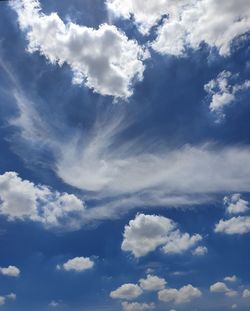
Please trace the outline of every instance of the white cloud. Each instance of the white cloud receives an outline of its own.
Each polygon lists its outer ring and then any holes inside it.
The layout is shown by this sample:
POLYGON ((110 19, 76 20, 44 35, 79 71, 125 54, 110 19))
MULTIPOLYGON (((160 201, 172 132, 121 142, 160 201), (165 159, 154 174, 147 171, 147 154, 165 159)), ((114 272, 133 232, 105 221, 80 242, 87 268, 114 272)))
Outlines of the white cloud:
POLYGON ((250 290, 246 289, 243 291, 242 297, 245 298, 250 298, 250 290))
POLYGON ((5 297, 1 296, 0 297, 0 305, 4 305, 5 303, 5 299, 6 301, 5 297))
POLYGON ((248 205, 248 201, 242 199, 240 194, 233 194, 233 195, 229 197, 229 196, 224 197, 224 204, 226 205, 227 211, 230 214, 238 214, 247 212, 249 210, 248 205))
POLYGON ((110 297, 114 299, 119 299, 132 300, 138 297, 142 294, 142 290, 138 285, 130 283, 126 284, 124 284, 115 290, 110 293, 110 297))
POLYGON ((120 31, 113 25, 103 24, 97 29, 90 28, 69 22, 66 25, 56 12, 46 15, 41 12, 40 3, 36 0, 11 0, 11 7, 17 12, 19 22, 21 29, 27 32, 27 37, 29 44, 28 51, 32 53, 37 51, 44 55, 52 64, 57 63, 60 65, 67 63, 72 69, 74 76, 74 83, 80 84, 84 83, 86 86, 103 95, 110 95, 116 97, 126 98, 132 95, 132 85, 135 80, 142 80, 144 68, 143 61, 148 55, 136 42, 127 38, 125 34, 120 31))
POLYGON ((224 281, 233 283, 237 281, 239 279, 234 275, 232 276, 228 276, 224 278, 224 281))
POLYGON ((207 247, 203 246, 199 246, 193 250, 192 253, 194 256, 203 256, 208 253, 208 251, 207 247))
MULTIPOLYGON (((226 55, 230 54, 230 48, 232 43, 235 38, 248 32, 250 28, 250 12, 248 0, 240 0, 236 2, 233 0, 228 0, 226 4, 222 1, 212 0, 182 1, 177 5, 175 1, 169 0, 162 11, 163 15, 168 9, 168 18, 166 18, 162 26, 159 27, 157 37, 152 46, 155 50, 162 54, 183 55, 187 46, 197 50, 203 41, 211 47, 216 47, 221 55, 226 55)), ((144 3, 141 1, 142 9, 144 3)))
POLYGON ((122 302, 122 306, 124 311, 138 311, 151 310, 155 308, 155 304, 153 303, 146 303, 130 302, 132 303, 126 302, 122 302))
POLYGON ((186 233, 182 234, 178 228, 177 230, 177 224, 172 221, 172 220, 162 216, 151 215, 137 214, 135 219, 131 220, 127 226, 125 226, 125 230, 123 236, 124 238, 121 246, 122 250, 132 252, 135 257, 140 257, 144 256, 153 251, 159 246, 163 245, 162 249, 164 253, 181 253, 188 250, 189 248, 193 247, 196 243, 202 239, 200 235, 196 235, 192 236, 186 233))
POLYGON ((128 20, 132 15, 140 31, 144 34, 148 34, 149 30, 160 20, 163 15, 168 13, 169 7, 170 2, 174 1, 164 0, 153 1, 147 0, 106 0, 107 7, 115 17, 122 17, 128 20))
POLYGON ((53 300, 49 303, 49 307, 55 308, 59 306, 61 304, 58 302, 53 300))
POLYGON ((16 300, 16 294, 12 293, 9 294, 4 296, 0 296, 0 306, 4 305, 5 304, 7 299, 12 300, 16 300))
POLYGON ((6 294, 6 298, 12 300, 16 300, 16 294, 12 293, 11 293, 7 295, 6 294))
POLYGON ((250 217, 248 216, 242 217, 244 216, 237 216, 239 217, 234 217, 228 220, 220 220, 218 224, 216 224, 215 228, 215 232, 219 232, 232 235, 233 234, 245 234, 250 232, 250 217))
POLYGON ((82 272, 89 269, 93 268, 94 264, 94 263, 90 258, 86 257, 76 257, 74 258, 69 260, 65 263, 62 266, 65 271, 69 271, 82 272))
POLYGON ((211 98, 211 101, 209 105, 209 109, 213 112, 216 112, 221 118, 225 116, 223 112, 224 108, 229 105, 233 103, 236 99, 238 94, 242 93, 241 92, 250 88, 250 80, 247 80, 239 84, 236 83, 238 76, 237 74, 233 75, 230 71, 221 71, 216 78, 208 82, 204 87, 205 90, 211 98))
POLYGON ((80 220, 83 216, 85 209, 84 202, 79 199, 74 195, 66 193, 61 193, 52 190, 48 187, 43 185, 36 185, 30 181, 21 179, 16 172, 6 172, 0 176, 0 214, 4 215, 11 221, 18 219, 21 220, 29 220, 41 223, 48 227, 56 227, 62 225, 64 229, 74 229, 78 227, 80 220))
POLYGON ((143 290, 150 291, 156 291, 164 289, 164 288, 167 283, 165 279, 157 277, 158 276, 148 275, 147 275, 146 279, 140 279, 139 282, 140 286, 143 290))
POLYGON ((162 249, 164 253, 175 254, 179 254, 184 252, 195 246, 198 242, 202 240, 202 239, 201 235, 197 234, 190 236, 190 234, 186 233, 183 234, 178 230, 169 235, 169 236, 166 243, 163 247, 162 249))
POLYGON ((5 268, 1 267, 0 268, 0 274, 7 276, 13 277, 17 277, 19 276, 21 272, 20 271, 17 267, 13 266, 9 266, 5 268))
POLYGON ((159 291, 158 296, 159 300, 167 302, 173 302, 178 304, 185 303, 189 302, 194 299, 197 298, 201 297, 202 295, 201 291, 197 288, 196 288, 189 284, 179 289, 169 288, 159 291))
POLYGON ((225 283, 221 282, 218 282, 210 286, 210 292, 213 293, 222 293, 229 297, 234 297, 239 294, 237 293, 239 292, 229 289, 225 283))
POLYGON ((232 307, 232 309, 237 309, 238 308, 237 304, 233 304, 232 307))

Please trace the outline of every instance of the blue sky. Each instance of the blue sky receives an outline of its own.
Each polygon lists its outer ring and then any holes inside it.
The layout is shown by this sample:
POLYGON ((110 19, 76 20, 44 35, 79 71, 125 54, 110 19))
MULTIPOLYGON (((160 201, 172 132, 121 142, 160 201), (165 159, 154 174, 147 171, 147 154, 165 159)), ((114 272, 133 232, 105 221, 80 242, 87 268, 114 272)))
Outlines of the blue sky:
POLYGON ((161 0, 157 1, 135 0, 13 0, 0 2, 0 243, 0 309, 8 311, 41 311, 50 310, 73 311, 142 311, 146 310, 173 311, 249 311, 250 299, 250 252, 249 248, 250 218, 250 152, 249 119, 250 73, 249 50, 250 12, 248 1, 184 0, 161 0))

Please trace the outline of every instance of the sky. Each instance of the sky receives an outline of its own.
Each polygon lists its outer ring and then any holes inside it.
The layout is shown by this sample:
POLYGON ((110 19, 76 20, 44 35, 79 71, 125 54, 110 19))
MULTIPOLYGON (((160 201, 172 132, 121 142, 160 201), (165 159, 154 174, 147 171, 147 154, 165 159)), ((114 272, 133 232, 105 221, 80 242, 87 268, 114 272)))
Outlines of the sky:
POLYGON ((142 311, 146 310, 167 311, 249 311, 250 301, 250 134, 250 36, 250 1, 182 0, 12 0, 0 2, 0 287, 0 311, 142 311))

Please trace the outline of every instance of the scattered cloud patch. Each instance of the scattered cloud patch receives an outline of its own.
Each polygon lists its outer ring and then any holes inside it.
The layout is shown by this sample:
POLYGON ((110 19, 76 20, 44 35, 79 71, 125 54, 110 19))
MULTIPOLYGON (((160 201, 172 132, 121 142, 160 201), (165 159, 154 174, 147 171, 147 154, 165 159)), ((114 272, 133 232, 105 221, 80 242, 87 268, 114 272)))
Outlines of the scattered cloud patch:
POLYGON ((173 302, 177 304, 187 303, 196 298, 198 298, 202 296, 202 295, 201 291, 197 288, 189 284, 189 285, 184 286, 178 290, 178 289, 173 288, 169 288, 159 291, 158 296, 159 300, 166 302, 173 302))
POLYGON ((236 73, 235 75, 228 71, 221 71, 216 78, 208 82, 204 87, 205 90, 211 99, 209 106, 210 111, 216 113, 220 119, 225 117, 225 114, 223 112, 226 107, 234 102, 237 98, 237 97, 241 92, 250 88, 250 80, 247 80, 239 84, 235 82, 238 80, 238 76, 236 73))
POLYGON ((234 217, 228 220, 220 220, 218 224, 216 224, 215 228, 215 232, 219 233, 223 233, 231 235, 236 234, 243 235, 241 234, 246 234, 250 232, 250 217, 248 216, 237 216, 239 217, 234 217))
POLYGON ((162 216, 151 215, 137 214, 135 219, 131 220, 125 228, 123 236, 124 238, 121 247, 123 251, 128 251, 132 252, 135 257, 142 257, 155 250, 160 246, 163 246, 162 249, 164 253, 173 254, 179 254, 186 251, 191 248, 203 238, 199 235, 195 235, 191 236, 186 233, 182 234, 175 223, 172 220, 162 216))
POLYGON ((207 247, 203 246, 199 246, 193 250, 192 253, 194 256, 203 256, 207 254, 208 252, 208 251, 207 247))
POLYGON ((94 263, 90 258, 86 257, 76 257, 74 258, 69 260, 62 265, 62 268, 66 271, 84 272, 86 270, 92 269, 94 265, 94 263))
POLYGON ((167 284, 166 280, 162 278, 160 278, 156 276, 151 275, 147 275, 146 279, 140 279, 139 282, 141 288, 146 291, 156 291, 164 289, 166 284, 167 284))
POLYGON ((66 230, 70 230, 78 228, 79 224, 79 219, 81 219, 85 210, 84 202, 72 194, 64 193, 60 193, 51 189, 47 186, 43 185, 36 185, 30 181, 21 179, 16 172, 6 172, 0 176, 0 213, 8 218, 9 221, 20 220, 27 220, 39 222, 48 227, 58 227, 62 226, 66 230))
POLYGON ((124 311, 138 311, 151 310, 155 308, 155 304, 153 303, 146 303, 130 302, 132 303, 126 302, 122 302, 122 307, 124 311))
POLYGON ((137 284, 127 283, 129 284, 124 284, 115 290, 110 293, 110 297, 114 299, 118 299, 131 300, 135 299, 141 295, 143 291, 142 290, 137 284))
POLYGON ((234 275, 232 276, 228 276, 224 278, 224 281, 233 283, 237 282, 238 278, 234 275))
POLYGON ((222 293, 229 297, 234 297, 239 294, 237 293, 239 292, 229 289, 225 283, 221 282, 218 282, 210 286, 210 292, 213 293, 222 293))
POLYGON ((234 195, 224 197, 224 204, 226 207, 228 213, 231 214, 239 214, 247 212, 249 209, 249 202, 245 200, 242 199, 240 194, 236 193, 238 194, 232 194, 234 195))
POLYGON ((9 266, 5 268, 1 267, 0 268, 0 274, 7 276, 14 277, 18 277, 20 275, 21 271, 15 266, 9 266))
POLYGON ((56 12, 46 16, 41 10, 40 3, 36 0, 27 1, 25 0, 12 0, 10 5, 16 11, 21 29, 27 33, 27 39, 29 44, 28 51, 32 53, 37 51, 53 64, 57 63, 61 66, 65 63, 69 65, 74 75, 73 82, 79 84, 83 83, 92 90, 103 95, 108 95, 125 99, 131 96, 133 92, 132 87, 135 80, 140 81, 143 77, 144 68, 143 61, 148 55, 138 44, 136 41, 128 39, 125 34, 112 25, 104 24, 95 29, 82 26, 69 22, 66 25, 56 12))
POLYGON ((223 2, 215 0, 185 1, 186 0, 176 2, 170 0, 161 12, 166 15, 166 9, 168 10, 167 14, 168 16, 164 21, 163 25, 158 28, 156 40, 152 44, 153 49, 162 54, 167 54, 181 56, 185 53, 186 48, 190 47, 197 50, 204 41, 208 46, 217 48, 220 55, 226 56, 230 54, 231 46, 234 40, 238 37, 248 32, 250 28, 250 13, 247 1, 243 0, 237 1, 237 3, 233 0, 228 0, 226 6, 223 2))
POLYGON ((250 298, 250 290, 246 289, 243 291, 242 297, 245 298, 250 298))

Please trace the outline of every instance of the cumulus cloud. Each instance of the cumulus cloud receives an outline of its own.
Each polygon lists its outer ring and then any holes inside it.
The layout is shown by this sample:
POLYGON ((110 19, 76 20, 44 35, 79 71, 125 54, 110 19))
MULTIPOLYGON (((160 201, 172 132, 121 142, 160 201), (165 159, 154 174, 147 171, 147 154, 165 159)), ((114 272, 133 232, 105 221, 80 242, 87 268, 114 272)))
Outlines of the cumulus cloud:
POLYGON ((170 3, 172 2, 173 7, 173 1, 165 0, 152 1, 146 0, 107 0, 106 3, 108 10, 116 17, 121 17, 129 20, 132 16, 138 27, 141 33, 148 34, 149 30, 157 23, 158 23, 163 15, 168 14, 169 10, 170 3))
POLYGON ((211 98, 211 103, 210 101, 209 107, 210 111, 215 112, 222 118, 225 116, 223 112, 224 108, 229 105, 233 103, 237 98, 237 97, 241 92, 250 88, 250 80, 247 80, 241 83, 235 83, 238 79, 238 75, 232 73, 228 71, 221 71, 216 78, 208 82, 204 87, 205 90, 211 98))
POLYGON ((58 227, 62 225, 65 229, 76 229, 79 225, 79 218, 81 218, 85 210, 84 202, 72 194, 56 192, 44 185, 36 185, 30 181, 21 179, 16 172, 6 172, 0 176, 0 214, 4 215, 11 221, 18 219, 21 220, 29 220, 39 222, 48 227, 58 227))
POLYGON ((150 310, 155 308, 155 304, 153 303, 146 303, 130 302, 132 303, 126 302, 122 302, 122 307, 124 311, 139 311, 150 310))
POLYGON ((239 292, 229 289, 225 283, 221 282, 218 282, 210 286, 210 292, 213 293, 222 293, 229 297, 235 297, 238 293, 239 292))
POLYGON ((228 276, 224 278, 224 281, 233 283, 237 281, 239 279, 234 275, 232 276, 228 276))
POLYGON ((0 296, 0 306, 4 305, 6 302, 6 300, 16 300, 16 294, 12 293, 9 294, 4 296, 0 296))
POLYGON ((224 197, 224 204, 226 207, 228 213, 231 214, 239 214, 247 212, 249 210, 248 205, 248 201, 242 199, 240 194, 236 193, 237 194, 232 194, 234 195, 224 197))
POLYGON ((199 235, 190 236, 186 233, 182 234, 178 228, 177 230, 177 224, 172 221, 172 220, 162 216, 151 215, 137 214, 135 219, 131 220, 127 226, 125 226, 125 230, 123 236, 124 238, 121 246, 122 250, 132 252, 135 257, 140 257, 144 256, 153 251, 159 246, 163 245, 162 249, 164 253, 179 254, 186 251, 195 245, 199 241, 203 238, 199 235))
POLYGON ((246 289, 243 291, 242 297, 245 298, 250 298, 250 290, 246 289))
POLYGON ((150 291, 156 291, 161 290, 166 287, 165 286, 167 283, 165 279, 155 276, 148 274, 150 275, 147 275, 146 279, 140 279, 139 282, 140 286, 143 290, 150 291))
POLYGON ((178 290, 178 289, 173 288, 169 288, 159 291, 158 296, 159 300, 167 302, 173 302, 177 304, 186 303, 187 303, 196 298, 198 298, 202 296, 202 295, 201 291, 197 288, 196 288, 189 284, 189 285, 184 286, 178 290))
POLYGON ((104 24, 97 29, 90 28, 69 22, 66 25, 56 12, 49 15, 42 13, 39 0, 12 0, 10 4, 13 9, 17 12, 20 28, 27 33, 27 37, 29 45, 27 50, 32 53, 37 51, 52 63, 57 63, 61 66, 65 63, 69 65, 74 75, 73 82, 79 84, 84 83, 86 86, 103 95, 110 95, 116 97, 127 98, 133 94, 132 85, 135 80, 142 80, 144 68, 143 61, 148 55, 134 40, 129 40, 125 34, 112 25, 104 24))
POLYGON ((15 266, 9 266, 5 268, 1 267, 0 268, 0 274, 7 276, 14 277, 18 277, 20 275, 21 271, 15 266))
POLYGON ((141 295, 143 291, 142 290, 137 284, 127 283, 129 284, 124 284, 115 290, 110 293, 110 297, 114 299, 120 299, 131 300, 135 299, 141 295))
POLYGON ((215 228, 215 232, 219 233, 223 233, 231 235, 236 234, 241 234, 239 235, 245 234, 250 232, 250 217, 248 216, 237 216, 239 217, 234 217, 228 220, 220 220, 218 224, 216 224, 215 228))
POLYGON ((52 308, 55 308, 59 306, 61 304, 59 302, 52 300, 49 304, 48 306, 52 308))
POLYGON ((208 251, 207 247, 203 246, 199 246, 193 250, 192 253, 194 256, 203 256, 207 254, 208 252, 208 251))
POLYGON ((69 271, 82 272, 89 269, 93 268, 94 264, 94 263, 90 258, 86 257, 76 257, 74 258, 69 260, 62 265, 62 267, 65 271, 69 271))
MULTIPOLYGON (((240 0, 236 2, 233 0, 228 0, 226 4, 223 2, 215 0, 178 1, 178 4, 174 1, 169 0, 162 11, 159 15, 166 14, 166 8, 168 17, 164 21, 163 25, 158 28, 156 40, 152 43, 152 47, 158 52, 164 54, 169 54, 179 56, 184 54, 187 47, 198 49, 201 43, 205 42, 208 46, 217 48, 220 55, 226 56, 230 54, 230 49, 234 39, 248 32, 250 28, 250 12, 247 0, 240 0)), ((142 8, 144 3, 140 0, 142 8)))

